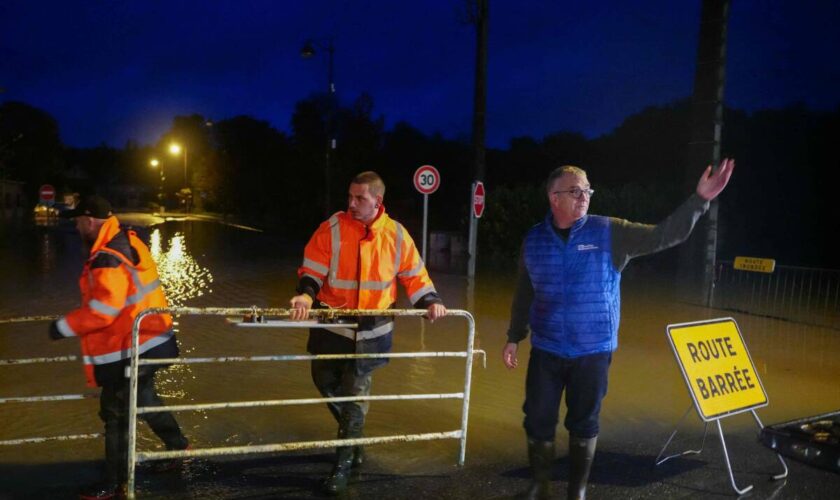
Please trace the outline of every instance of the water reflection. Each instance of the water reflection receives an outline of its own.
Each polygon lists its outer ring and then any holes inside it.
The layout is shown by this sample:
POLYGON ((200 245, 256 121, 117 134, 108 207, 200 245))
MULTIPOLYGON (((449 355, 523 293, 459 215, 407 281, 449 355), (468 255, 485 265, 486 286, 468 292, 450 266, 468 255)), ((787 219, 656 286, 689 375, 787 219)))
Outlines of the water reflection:
POLYGON ((56 254, 55 245, 48 232, 41 235, 40 240, 39 270, 42 275, 47 275, 55 269, 56 265, 56 254))
MULTIPOLYGON (((158 227, 151 232, 149 239, 150 252, 157 265, 160 279, 171 307, 182 307, 191 299, 212 293, 210 286, 213 281, 213 276, 209 269, 199 264, 188 250, 184 232, 175 232, 164 247, 164 236, 158 227)), ((161 396, 169 399, 196 402, 185 387, 185 379, 194 380, 196 376, 191 365, 176 365, 166 370, 158 372, 157 383, 161 396)), ((185 347, 182 334, 179 339, 182 355, 189 355, 194 351, 194 347, 185 347)), ((175 317, 173 323, 176 332, 181 332, 180 321, 175 317)), ((196 412, 200 422, 201 417, 206 418, 206 411, 196 412)), ((141 441, 144 445, 155 444, 154 440, 141 441)), ((198 425, 192 425, 187 432, 197 429, 198 425)))
POLYGON ((150 249, 153 259, 157 262, 160 278, 170 304, 175 307, 183 306, 190 299, 212 293, 210 285, 213 281, 213 276, 210 270, 200 265, 188 251, 184 234, 177 231, 168 242, 168 248, 164 251, 162 243, 162 235, 160 229, 155 229, 150 236, 150 249))

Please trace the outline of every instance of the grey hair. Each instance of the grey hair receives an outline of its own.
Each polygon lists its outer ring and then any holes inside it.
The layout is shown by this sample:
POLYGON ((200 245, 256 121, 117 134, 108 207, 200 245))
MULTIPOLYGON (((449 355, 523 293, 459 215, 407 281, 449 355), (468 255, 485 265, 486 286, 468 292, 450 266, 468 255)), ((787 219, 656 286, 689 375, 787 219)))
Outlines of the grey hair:
POLYGON ((572 174, 581 177, 587 177, 586 171, 577 166, 569 165, 564 165, 554 169, 549 175, 546 182, 546 191, 548 192, 551 190, 555 180, 566 174, 572 174))

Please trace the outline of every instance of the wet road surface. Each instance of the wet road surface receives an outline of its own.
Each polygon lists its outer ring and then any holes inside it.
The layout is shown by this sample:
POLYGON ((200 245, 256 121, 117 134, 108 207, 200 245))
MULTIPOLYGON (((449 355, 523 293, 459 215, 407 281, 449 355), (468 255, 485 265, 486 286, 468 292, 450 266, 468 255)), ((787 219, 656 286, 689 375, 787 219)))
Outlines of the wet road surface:
MULTIPOLYGON (((650 279, 630 266, 624 277, 621 333, 601 417, 601 430, 588 498, 721 498, 733 496, 716 432, 709 435, 702 454, 674 459, 654 469, 653 460, 691 401, 664 332, 667 324, 729 316, 737 320, 771 404, 756 411, 766 425, 840 409, 840 331, 675 303, 666 287, 652 286, 650 279)), ((346 498, 508 498, 527 487, 528 475, 521 410, 529 346, 521 344, 519 369, 507 371, 500 362, 514 277, 481 270, 473 286, 457 274, 431 273, 448 307, 472 310, 477 322, 477 348, 488 351, 487 368, 475 359, 465 467, 457 467, 458 443, 454 440, 371 446, 367 464, 348 492, 346 498)), ((148 235, 173 305, 284 307, 294 289, 300 249, 262 235, 208 223, 168 223, 151 229, 148 235)), ((319 498, 318 485, 331 468, 331 453, 325 449, 291 453, 196 460, 179 473, 156 475, 138 470, 139 498, 319 498)), ((19 228, 3 228, 0 254, 4 278, 0 284, 0 318, 64 312, 79 304, 76 283, 83 251, 72 231, 19 228)), ((169 404, 317 397, 305 362, 260 362, 177 366, 159 374, 159 390, 169 404)), ((334 439, 336 426, 322 405, 186 412, 176 415, 195 448, 334 439)), ((100 439, 0 447, 0 498, 73 498, 78 485, 95 480, 102 453, 100 439)), ((768 480, 780 468, 773 453, 756 441, 756 426, 749 415, 737 415, 722 421, 738 485, 754 484, 753 498, 838 498, 840 475, 789 461, 790 475, 785 481, 768 480)), ((306 331, 231 328, 219 318, 180 317, 178 333, 183 356, 304 354, 306 331)), ((0 439, 100 432, 96 399, 78 401, 0 404, 0 439)), ((456 430, 460 422, 460 400, 372 403, 365 434, 371 436, 456 430)), ((450 359, 395 360, 374 374, 373 394, 458 392, 463 387, 464 360, 450 359)), ((86 388, 78 362, 0 367, 0 397, 97 392, 86 388)), ((462 318, 446 318, 432 325, 415 318, 398 319, 394 351, 464 350, 466 329, 462 318)), ((48 342, 45 323, 0 325, 0 359, 79 354, 77 342, 48 342)), ((671 451, 697 446, 703 433, 703 424, 693 413, 683 422, 671 451)), ((566 433, 559 429, 553 487, 559 499, 564 497, 566 473, 566 433)), ((160 449, 157 440, 141 425, 139 449, 160 449)))

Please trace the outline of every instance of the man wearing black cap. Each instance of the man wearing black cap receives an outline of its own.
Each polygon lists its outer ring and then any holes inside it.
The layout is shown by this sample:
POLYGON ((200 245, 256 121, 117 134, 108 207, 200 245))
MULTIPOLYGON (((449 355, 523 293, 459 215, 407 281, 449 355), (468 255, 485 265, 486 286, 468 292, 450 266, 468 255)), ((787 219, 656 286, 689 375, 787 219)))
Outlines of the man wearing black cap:
MULTIPOLYGON (((127 477, 127 445, 129 381, 125 375, 132 344, 132 327, 137 314, 146 309, 168 307, 155 264, 147 247, 133 231, 121 229, 108 201, 98 196, 91 196, 82 200, 76 208, 63 213, 61 217, 74 218, 77 230, 90 251, 79 282, 83 305, 51 323, 48 335, 54 340, 79 336, 88 385, 102 387, 99 415, 105 425, 106 472, 104 482, 82 489, 81 498, 112 498, 121 491, 127 477)), ((173 358, 179 355, 170 314, 154 314, 145 316, 140 326, 138 351, 143 358, 173 358)), ((170 450, 188 449, 188 442, 171 412, 158 412, 140 415, 170 450)), ((137 404, 142 407, 163 405, 154 387, 154 374, 159 365, 139 367, 137 404)))

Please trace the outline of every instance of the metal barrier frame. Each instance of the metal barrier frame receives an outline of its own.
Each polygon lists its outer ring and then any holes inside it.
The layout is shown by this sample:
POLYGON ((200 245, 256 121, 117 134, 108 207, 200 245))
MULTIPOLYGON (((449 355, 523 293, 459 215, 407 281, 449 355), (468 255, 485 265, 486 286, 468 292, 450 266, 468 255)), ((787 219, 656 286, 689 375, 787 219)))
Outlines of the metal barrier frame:
POLYGON ((716 266, 713 307, 769 318, 792 321, 799 323, 838 330, 840 315, 840 270, 780 265, 776 265, 772 273, 757 272, 735 269, 733 261, 719 261, 716 266))
MULTIPOLYGON (((465 459, 473 358, 475 353, 486 354, 483 350, 474 350, 475 320, 470 312, 463 310, 447 310, 446 316, 458 316, 466 318, 468 325, 467 351, 381 353, 377 354, 285 355, 194 358, 141 359, 138 354, 139 340, 139 325, 147 315, 167 313, 183 315, 250 316, 257 318, 273 317, 289 318, 291 310, 275 308, 207 308, 172 307, 147 309, 139 313, 133 325, 131 354, 129 371, 130 385, 128 431, 128 472, 127 493, 130 499, 135 497, 136 463, 148 460, 233 455, 307 449, 446 439, 460 439, 458 466, 463 466, 465 459), (412 357, 466 357, 464 392, 454 393, 342 397, 276 400, 151 407, 137 407, 137 395, 139 366, 146 365, 254 361, 289 361, 331 359, 407 358, 412 357), (461 426, 459 430, 444 432, 316 441, 180 450, 137 452, 137 416, 146 413, 169 411, 181 411, 311 404, 334 402, 431 399, 456 399, 462 399, 461 426)), ((428 311, 418 309, 358 310, 312 309, 309 317, 325 320, 350 316, 423 317, 428 311)), ((301 327, 298 323, 287 327, 301 327)))
MULTIPOLYGON (((16 396, 0 398, 0 404, 27 402, 25 403, 40 402, 63 401, 91 399, 96 399, 100 395, 91 393, 50 395, 40 396, 16 396)), ((15 446, 23 444, 30 444, 54 441, 68 441, 84 439, 94 439, 103 437, 102 433, 93 433, 50 436, 26 437, 0 441, 0 446, 15 446)), ((16 366, 30 364, 37 364, 78 361, 80 357, 73 355, 65 356, 42 357, 19 359, 0 359, 0 366, 16 366)), ((26 316, 0 319, 0 325, 42 321, 51 321, 59 318, 57 316, 26 316)))

